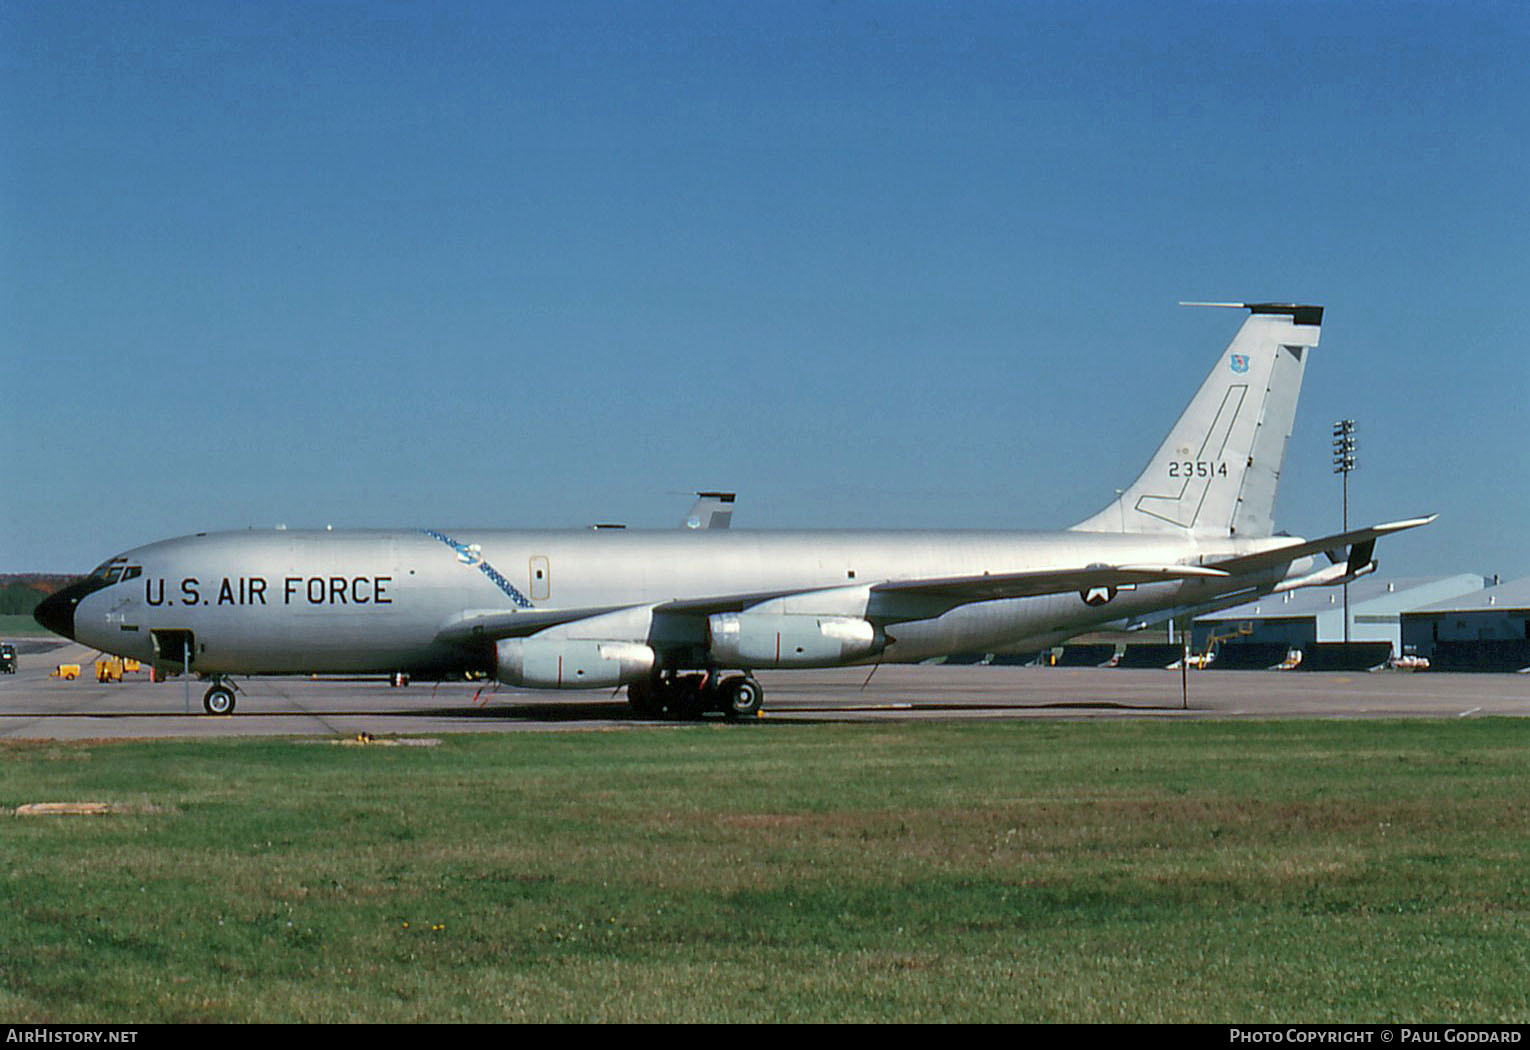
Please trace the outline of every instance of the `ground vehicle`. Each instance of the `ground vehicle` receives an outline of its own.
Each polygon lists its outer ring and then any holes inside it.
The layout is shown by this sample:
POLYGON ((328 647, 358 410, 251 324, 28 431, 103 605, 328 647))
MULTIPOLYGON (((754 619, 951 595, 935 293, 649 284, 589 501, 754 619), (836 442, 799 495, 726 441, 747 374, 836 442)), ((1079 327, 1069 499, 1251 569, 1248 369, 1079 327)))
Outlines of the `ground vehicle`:
POLYGON ((0 672, 14 674, 17 668, 17 658, 14 646, 8 643, 0 643, 0 672))

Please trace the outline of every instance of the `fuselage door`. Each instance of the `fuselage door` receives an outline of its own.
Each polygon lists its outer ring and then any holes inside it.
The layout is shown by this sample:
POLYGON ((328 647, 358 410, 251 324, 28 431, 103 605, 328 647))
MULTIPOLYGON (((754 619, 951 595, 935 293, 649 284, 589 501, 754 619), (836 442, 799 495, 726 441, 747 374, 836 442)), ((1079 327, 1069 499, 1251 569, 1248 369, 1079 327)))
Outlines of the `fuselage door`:
POLYGON ((189 668, 195 664, 196 643, 193 631, 184 629, 153 629, 150 633, 153 644, 154 661, 157 665, 171 669, 189 668))

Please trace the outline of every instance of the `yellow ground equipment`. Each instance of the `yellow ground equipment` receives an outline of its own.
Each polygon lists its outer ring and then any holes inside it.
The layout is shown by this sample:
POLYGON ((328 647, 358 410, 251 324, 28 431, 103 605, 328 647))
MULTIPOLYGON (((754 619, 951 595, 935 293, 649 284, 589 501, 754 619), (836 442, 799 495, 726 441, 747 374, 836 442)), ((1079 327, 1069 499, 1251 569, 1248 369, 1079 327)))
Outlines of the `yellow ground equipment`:
POLYGON ((123 661, 115 656, 96 660, 95 665, 97 681, 102 683, 111 682, 121 682, 123 677, 123 661))
POLYGON ((78 677, 81 671, 81 665, 77 664, 59 664, 53 672, 49 672, 51 677, 59 677, 66 680, 71 680, 78 677))
MULTIPOLYGON (((1245 621, 1223 631, 1212 630, 1207 639, 1205 649, 1201 655, 1202 663, 1195 666, 1207 666, 1214 660, 1214 651, 1220 643, 1251 635, 1255 632, 1251 622, 1245 621)), ((1192 655, 1192 666, 1194 659, 1192 655)))

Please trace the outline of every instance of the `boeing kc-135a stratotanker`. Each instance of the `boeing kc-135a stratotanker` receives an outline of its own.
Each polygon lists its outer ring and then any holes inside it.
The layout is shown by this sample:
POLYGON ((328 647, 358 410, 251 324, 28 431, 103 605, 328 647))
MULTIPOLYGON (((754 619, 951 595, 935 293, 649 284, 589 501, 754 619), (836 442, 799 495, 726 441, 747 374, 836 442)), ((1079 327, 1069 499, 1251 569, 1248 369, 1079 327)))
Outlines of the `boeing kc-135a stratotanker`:
POLYGON ((725 529, 522 531, 444 528, 200 533, 128 550, 43 602, 35 616, 45 627, 95 648, 211 679, 203 704, 211 714, 234 710, 233 676, 324 673, 488 674, 511 686, 552 689, 626 686, 630 705, 639 715, 757 714, 764 699, 756 670, 917 661, 955 652, 1023 645, 1042 647, 1108 623, 1132 628, 1303 586, 1340 584, 1372 571, 1377 538, 1433 520, 1417 518, 1307 540, 1274 533, 1275 497, 1309 351, 1319 343, 1322 306, 1229 303, 1250 313, 1137 481, 1096 514, 1062 532, 952 531, 756 531, 725 529))

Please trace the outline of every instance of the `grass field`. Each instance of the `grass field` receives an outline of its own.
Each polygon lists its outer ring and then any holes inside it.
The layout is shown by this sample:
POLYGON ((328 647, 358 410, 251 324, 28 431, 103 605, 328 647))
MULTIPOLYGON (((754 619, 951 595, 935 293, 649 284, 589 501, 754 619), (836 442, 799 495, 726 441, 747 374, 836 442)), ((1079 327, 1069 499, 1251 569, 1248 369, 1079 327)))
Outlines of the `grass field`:
POLYGON ((37 623, 31 614, 0 614, 0 640, 7 640, 13 637, 44 637, 55 638, 37 623))
POLYGON ((436 747, 347 747, 301 740, 0 746, 0 806, 52 801, 110 801, 118 811, 103 816, 0 816, 0 1018, 9 1021, 926 1020, 1003 1021, 1530 1021, 1525 974, 1530 971, 1530 724, 1514 721, 1155 723, 1152 722, 708 726, 443 738, 436 747))

